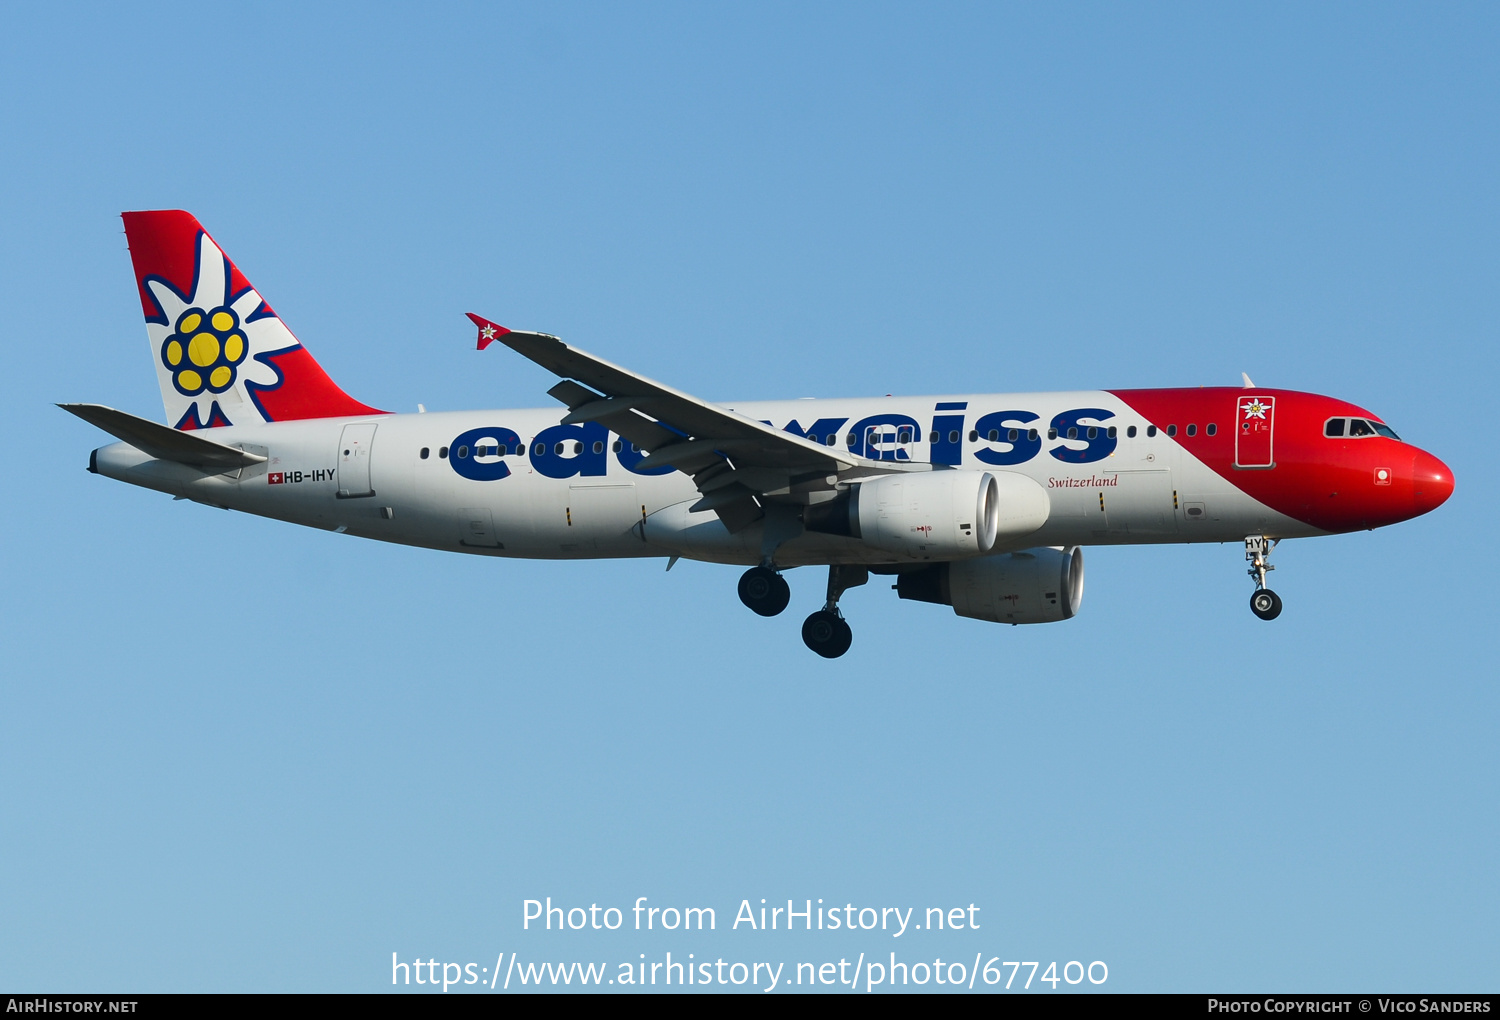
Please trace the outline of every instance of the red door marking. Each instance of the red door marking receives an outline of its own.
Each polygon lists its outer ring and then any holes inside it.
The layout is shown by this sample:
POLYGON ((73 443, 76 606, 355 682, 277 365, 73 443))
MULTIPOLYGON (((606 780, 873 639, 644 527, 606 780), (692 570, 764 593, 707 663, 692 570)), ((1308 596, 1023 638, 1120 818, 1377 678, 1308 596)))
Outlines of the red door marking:
POLYGON ((1237 419, 1235 457, 1235 466, 1239 468, 1270 468, 1275 466, 1273 444, 1275 398, 1271 396, 1240 396, 1237 401, 1237 419))

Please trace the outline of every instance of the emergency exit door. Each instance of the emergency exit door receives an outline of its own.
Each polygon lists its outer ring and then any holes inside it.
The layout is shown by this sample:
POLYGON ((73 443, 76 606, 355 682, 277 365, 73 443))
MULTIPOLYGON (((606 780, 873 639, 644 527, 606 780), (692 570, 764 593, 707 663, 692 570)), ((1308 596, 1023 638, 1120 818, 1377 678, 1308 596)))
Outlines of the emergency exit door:
POLYGON ((856 452, 871 459, 894 461, 913 461, 917 459, 917 446, 926 438, 922 433, 920 427, 909 421, 902 423, 892 422, 867 425, 856 452))

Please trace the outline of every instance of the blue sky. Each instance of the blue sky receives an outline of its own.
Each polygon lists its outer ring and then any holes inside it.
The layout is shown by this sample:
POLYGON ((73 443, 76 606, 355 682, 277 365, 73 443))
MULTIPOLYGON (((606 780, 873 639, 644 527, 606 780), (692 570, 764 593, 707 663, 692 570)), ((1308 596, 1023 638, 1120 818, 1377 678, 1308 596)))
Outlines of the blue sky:
POLYGON ((11 11, 0 44, 0 299, 13 319, 0 377, 5 542, 0 595, 0 986, 41 990, 383 990, 392 953, 448 961, 713 957, 794 962, 890 953, 1108 962, 1110 990, 1494 990, 1499 926, 1492 437, 1497 309, 1497 16, 1490 6, 601 5, 33 7, 11 11), (821 574, 794 570, 792 609, 763 621, 737 603, 734 569, 681 562, 503 563, 379 545, 179 502, 83 472, 101 434, 50 405, 83 399, 161 417, 118 212, 178 206, 195 212, 333 376, 355 397, 392 410, 546 406, 551 377, 501 348, 475 353, 465 310, 565 339, 708 399, 1235 384, 1244 370, 1260 383, 1353 399, 1453 466, 1458 493, 1435 514, 1387 530, 1283 544, 1274 560, 1287 611, 1271 626, 1253 619, 1238 547, 1091 548, 1083 613, 1065 624, 1001 629, 867 585, 845 599, 856 644, 836 663, 806 653, 796 628, 821 599, 821 574), (980 906, 981 930, 889 936, 726 930, 739 902, 761 898, 875 906, 980 906), (523 899, 715 906, 721 929, 707 934, 523 932, 523 899))

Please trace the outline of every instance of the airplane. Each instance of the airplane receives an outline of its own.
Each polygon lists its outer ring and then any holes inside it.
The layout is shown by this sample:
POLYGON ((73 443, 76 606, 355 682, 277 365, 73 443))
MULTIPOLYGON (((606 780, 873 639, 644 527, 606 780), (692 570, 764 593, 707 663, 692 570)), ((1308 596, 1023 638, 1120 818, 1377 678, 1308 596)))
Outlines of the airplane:
POLYGON ((1382 419, 1356 404, 1312 393, 1244 386, 711 403, 599 358, 546 333, 511 330, 470 312, 480 352, 498 342, 560 377, 548 393, 562 408, 400 414, 381 411, 349 396, 333 381, 191 213, 166 209, 122 214, 168 424, 96 404, 58 405, 121 440, 91 452, 88 471, 185 499, 354 536, 482 556, 557 559, 660 557, 746 566, 737 595, 761 617, 781 614, 791 597, 784 569, 827 566, 826 601, 801 627, 805 645, 827 659, 845 654, 853 634, 838 605, 846 590, 886 575, 900 599, 950 606, 959 617, 1016 625, 1069 620, 1082 605, 1084 545, 1244 542, 1255 616, 1275 620, 1283 602, 1267 585, 1271 550, 1280 540, 1372 529, 1426 514, 1451 497, 1454 475, 1440 459, 1402 440, 1382 419))

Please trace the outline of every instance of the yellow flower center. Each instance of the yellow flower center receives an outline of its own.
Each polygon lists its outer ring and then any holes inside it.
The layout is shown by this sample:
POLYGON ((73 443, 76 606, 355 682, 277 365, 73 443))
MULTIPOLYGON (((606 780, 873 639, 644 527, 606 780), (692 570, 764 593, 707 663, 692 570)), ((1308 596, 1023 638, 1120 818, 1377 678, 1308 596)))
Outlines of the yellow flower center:
POLYGON ((235 381, 236 367, 248 354, 248 346, 244 334, 239 331, 239 319, 232 309, 222 307, 206 312, 198 308, 190 308, 179 317, 175 332, 168 337, 162 348, 163 363, 173 372, 173 383, 184 395, 195 397, 206 388, 216 394, 226 391, 235 381))
POLYGON ((217 337, 206 331, 193 336, 188 345, 188 357, 196 366, 205 367, 213 365, 218 359, 221 350, 221 346, 217 337))

